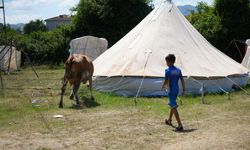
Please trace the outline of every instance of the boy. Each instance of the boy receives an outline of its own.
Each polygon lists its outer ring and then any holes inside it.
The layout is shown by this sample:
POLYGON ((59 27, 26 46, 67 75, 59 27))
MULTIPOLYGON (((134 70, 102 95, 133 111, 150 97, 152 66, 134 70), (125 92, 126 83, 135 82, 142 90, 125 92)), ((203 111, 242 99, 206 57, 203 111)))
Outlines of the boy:
POLYGON ((178 123, 178 127, 175 129, 178 131, 182 131, 183 129, 183 127, 177 110, 178 106, 176 102, 176 98, 177 98, 179 92, 179 88, 178 83, 179 79, 181 79, 182 87, 182 95, 186 94, 185 93, 185 83, 180 69, 174 66, 175 60, 176 59, 174 55, 172 53, 165 57, 165 58, 167 65, 169 68, 165 70, 165 80, 162 86, 162 90, 164 91, 167 84, 168 86, 167 88, 168 92, 169 100, 169 104, 171 108, 169 119, 166 119, 165 122, 168 125, 172 126, 172 122, 171 124, 173 113, 178 123))

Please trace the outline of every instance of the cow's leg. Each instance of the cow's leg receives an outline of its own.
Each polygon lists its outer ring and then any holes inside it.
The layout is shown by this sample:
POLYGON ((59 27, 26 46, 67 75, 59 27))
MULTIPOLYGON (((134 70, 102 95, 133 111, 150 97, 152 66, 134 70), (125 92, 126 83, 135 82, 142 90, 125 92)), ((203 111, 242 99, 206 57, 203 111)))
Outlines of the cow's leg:
POLYGON ((80 102, 79 103, 78 91, 80 86, 80 82, 78 82, 74 84, 73 87, 73 94, 75 97, 77 105, 79 106, 80 102))
POLYGON ((94 99, 92 91, 92 77, 90 77, 89 80, 89 88, 91 95, 91 100, 95 100, 94 99))
POLYGON ((74 95, 73 88, 69 98, 72 100, 74 99, 74 95))
POLYGON ((61 90, 61 97, 59 105, 59 108, 63 108, 63 96, 65 92, 68 81, 68 79, 64 77, 63 84, 61 90))

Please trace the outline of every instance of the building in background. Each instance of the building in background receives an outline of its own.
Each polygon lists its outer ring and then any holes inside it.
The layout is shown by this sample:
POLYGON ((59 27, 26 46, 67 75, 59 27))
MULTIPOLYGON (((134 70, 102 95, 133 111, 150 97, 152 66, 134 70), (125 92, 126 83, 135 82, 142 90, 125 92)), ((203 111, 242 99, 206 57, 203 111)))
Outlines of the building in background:
POLYGON ((45 20, 47 29, 50 31, 61 25, 66 24, 70 24, 71 22, 71 17, 67 15, 61 15, 51 18, 45 20))

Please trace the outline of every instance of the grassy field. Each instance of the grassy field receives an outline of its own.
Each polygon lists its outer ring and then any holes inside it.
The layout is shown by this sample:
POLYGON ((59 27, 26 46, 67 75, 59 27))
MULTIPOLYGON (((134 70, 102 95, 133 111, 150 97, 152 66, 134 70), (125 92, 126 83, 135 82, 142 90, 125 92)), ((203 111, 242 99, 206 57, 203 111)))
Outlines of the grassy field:
MULTIPOLYGON (((82 85, 79 91, 79 96, 85 100, 83 109, 76 110, 72 106, 75 102, 68 99, 71 87, 68 86, 64 99, 64 109, 59 109, 58 107, 60 88, 64 70, 61 68, 52 68, 45 66, 43 67, 35 67, 39 77, 38 79, 31 68, 25 68, 9 76, 4 74, 4 89, 0 89, 0 149, 36 149, 40 150, 55 149, 250 149, 250 97, 243 92, 240 91, 232 93, 229 100, 227 95, 223 94, 213 95, 206 95, 205 100, 206 104, 200 104, 200 96, 195 97, 191 96, 181 97, 183 103, 179 108, 180 115, 184 125, 185 131, 181 133, 173 132, 174 128, 164 125, 164 120, 168 115, 169 111, 167 98, 138 98, 138 105, 134 106, 134 98, 130 98, 115 96, 111 94, 94 91, 95 101, 89 100, 90 94, 85 85, 82 85), (38 106, 31 105, 33 100, 39 100, 38 106), (54 118, 53 115, 63 115, 63 118, 54 118)), ((250 86, 245 88, 250 93, 250 86)))

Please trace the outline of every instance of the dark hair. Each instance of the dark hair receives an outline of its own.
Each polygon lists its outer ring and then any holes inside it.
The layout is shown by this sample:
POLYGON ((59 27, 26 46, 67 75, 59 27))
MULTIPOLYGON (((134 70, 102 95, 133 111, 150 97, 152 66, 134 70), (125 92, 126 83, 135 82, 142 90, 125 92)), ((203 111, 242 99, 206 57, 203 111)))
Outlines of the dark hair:
POLYGON ((165 57, 165 60, 172 63, 175 63, 176 58, 175 55, 171 54, 169 54, 169 55, 165 57))

